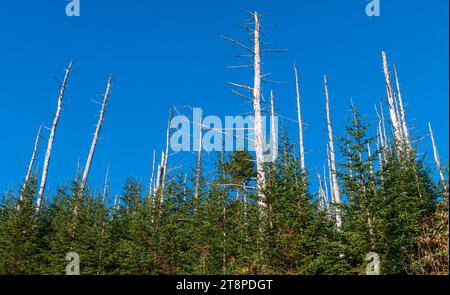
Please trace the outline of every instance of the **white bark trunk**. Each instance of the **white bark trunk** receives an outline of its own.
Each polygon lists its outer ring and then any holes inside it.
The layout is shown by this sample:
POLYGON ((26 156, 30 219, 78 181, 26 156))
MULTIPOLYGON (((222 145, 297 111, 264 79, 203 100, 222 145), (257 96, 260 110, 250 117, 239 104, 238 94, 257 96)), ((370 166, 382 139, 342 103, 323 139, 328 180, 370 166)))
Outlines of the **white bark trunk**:
POLYGON ((326 169, 324 164, 323 171, 324 179, 323 183, 325 190, 325 196, 327 207, 327 211, 329 208, 329 202, 330 198, 329 197, 328 184, 327 182, 326 169))
POLYGON ((150 179, 149 190, 149 194, 148 198, 151 199, 154 194, 153 190, 154 180, 155 165, 156 157, 156 150, 153 150, 152 167, 150 179))
POLYGON ((165 154, 163 151, 161 154, 161 158, 160 162, 157 167, 156 183, 154 187, 155 193, 158 191, 161 185, 161 184, 162 166, 164 161, 165 155, 165 154))
POLYGON ((319 208, 321 211, 324 210, 324 203, 323 205, 324 197, 324 192, 321 179, 319 173, 316 172, 319 186, 319 208))
POLYGON ((383 165, 386 158, 385 149, 385 140, 382 127, 385 124, 381 121, 384 119, 378 111, 378 110, 375 103, 375 111, 378 118, 377 131, 377 148, 379 161, 380 171, 383 167, 383 165), (384 159, 383 161, 383 157, 384 155, 384 159))
POLYGON ((271 104, 271 132, 272 152, 272 163, 276 163, 275 162, 277 158, 278 150, 278 139, 275 121, 274 99, 274 97, 273 90, 272 89, 270 94, 271 104))
POLYGON ((369 160, 370 164, 370 173, 373 174, 373 162, 371 158, 372 157, 371 154, 371 150, 369 142, 367 145, 368 155, 369 160))
POLYGON ((329 144, 327 144, 326 149, 327 155, 328 173, 329 185, 330 189, 331 201, 333 204, 335 201, 333 188, 334 188, 332 173, 331 163, 330 159, 329 144))
POLYGON ((36 207, 36 212, 39 212, 42 202, 46 185, 48 171, 50 163, 52 149, 57 127, 62 109, 63 99, 68 79, 72 68, 73 63, 71 60, 68 66, 65 71, 65 75, 62 83, 60 86, 60 93, 59 91, 57 110, 55 114, 53 119, 52 126, 49 138, 43 166, 41 181, 38 193, 38 197, 36 207))
POLYGON ((407 125, 403 103, 403 101, 398 76, 395 65, 394 67, 394 71, 396 83, 397 93, 401 119, 402 125, 402 129, 405 139, 407 145, 410 150, 411 147, 411 142, 407 125))
POLYGON ((390 79, 388 66, 385 52, 383 50, 382 54, 384 74, 385 76, 385 80, 387 92, 389 109, 392 126, 394 130, 394 135, 396 146, 400 149, 401 149, 402 143, 402 135, 400 123, 396 111, 394 97, 390 82, 390 79))
POLYGON ((166 149, 164 155, 164 156, 161 167, 162 168, 161 177, 161 198, 160 203, 162 204, 164 201, 164 197, 165 183, 167 172, 168 159, 170 140, 170 126, 173 115, 173 110, 172 108, 169 112, 168 122, 166 134, 166 149))
POLYGON ((81 196, 85 188, 90 169, 94 155, 99 136, 104 119, 106 107, 110 92, 112 79, 112 75, 110 75, 108 79, 107 84, 106 90, 104 94, 101 109, 96 127, 91 145, 90 150, 85 166, 81 182, 80 189, 80 194, 81 196))
POLYGON ((114 199, 113 210, 119 209, 119 204, 118 200, 119 202, 118 197, 119 199, 118 195, 115 195, 114 199))
POLYGON ((303 127, 301 111, 301 99, 299 85, 298 73, 297 68, 295 62, 294 65, 294 69, 296 84, 296 88, 297 108, 298 121, 299 135, 300 155, 301 170, 305 170, 305 158, 303 136, 303 127))
POLYGON ((36 159, 36 156, 39 144, 40 135, 42 128, 42 124, 39 128, 34 144, 34 146, 31 159, 30 160, 27 170, 26 176, 22 187, 22 191, 20 197, 21 202, 23 199, 23 193, 26 187, 31 176, 32 171, 34 166, 34 163, 36 159))
POLYGON ((381 122, 382 124, 382 129, 384 141, 383 146, 383 151, 385 160, 386 162, 386 157, 385 150, 386 148, 390 148, 390 146, 388 144, 388 139, 386 130, 385 121, 384 113, 382 104, 380 101, 381 122))
POLYGON ((448 190, 445 179, 439 156, 439 154, 436 146, 432 128, 431 125, 431 123, 428 123, 429 127, 430 136, 431 138, 434 156, 434 159, 438 169, 440 176, 440 180, 442 185, 443 185, 444 190, 448 195, 448 190))
POLYGON ((322 180, 320 175, 317 171, 317 176, 319 184, 319 205, 321 210, 325 210, 328 211, 328 207, 327 196, 326 196, 322 180))
POLYGON ((201 171, 202 155, 202 151, 203 145, 202 147, 203 137, 202 129, 203 119, 203 113, 200 109, 200 113, 199 132, 198 150, 197 159, 196 171, 195 190, 195 194, 194 196, 196 200, 199 198, 200 194, 200 185, 201 171))
MULTIPOLYGON (((331 174, 333 186, 332 190, 334 198, 335 205, 340 206, 341 202, 340 194, 339 189, 337 178, 337 174, 335 158, 334 142, 332 128, 330 111, 329 100, 329 96, 326 76, 324 76, 324 83, 326 99, 326 111, 327 115, 328 135, 329 147, 331 167, 331 174)), ((340 208, 336 208, 336 224, 338 229, 340 230, 342 225, 341 215, 340 208)))
POLYGON ((378 123, 376 139, 376 145, 378 158, 379 164, 379 168, 381 172, 383 169, 383 162, 381 149, 380 132, 380 123, 378 123))
POLYGON ((260 103, 261 99, 261 65, 260 20, 259 14, 255 11, 254 16, 255 27, 254 34, 254 76, 253 99, 254 121, 255 146, 257 169, 257 183, 258 205, 260 209, 260 213, 264 216, 266 212, 267 208, 266 198, 263 191, 264 191, 266 183, 264 165, 263 145, 262 134, 262 126, 261 107, 260 103))
POLYGON ((108 192, 108 186, 109 170, 109 163, 108 161, 107 166, 105 178, 104 187, 102 198, 102 202, 105 202, 106 196, 108 192))

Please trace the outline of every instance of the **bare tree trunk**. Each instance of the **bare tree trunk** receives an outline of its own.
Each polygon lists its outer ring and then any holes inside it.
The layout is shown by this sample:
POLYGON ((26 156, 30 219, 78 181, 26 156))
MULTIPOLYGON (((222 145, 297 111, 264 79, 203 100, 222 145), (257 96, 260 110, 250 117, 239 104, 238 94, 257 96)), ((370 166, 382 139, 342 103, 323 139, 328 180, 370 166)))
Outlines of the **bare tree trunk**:
POLYGON ((261 46, 260 37, 260 15, 255 11, 254 16, 255 27, 254 34, 254 77, 253 98, 254 120, 255 146, 257 169, 257 185, 258 203, 261 215, 265 215, 267 208, 266 198, 263 191, 265 188, 266 183, 264 165, 263 145, 262 136, 262 126, 261 107, 260 103, 261 99, 261 51, 260 44, 261 46))
POLYGON ((277 158, 278 150, 278 139, 277 132, 275 124, 275 119, 274 100, 274 96, 273 91, 272 89, 270 94, 271 102, 271 140, 273 147, 272 159, 272 163, 276 163, 275 162, 277 158))
MULTIPOLYGON (((329 100, 329 96, 326 76, 324 76, 324 81, 326 100, 326 111, 327 115, 328 135, 329 147, 331 166, 331 174, 333 186, 332 188, 334 199, 335 205, 340 206, 341 202, 339 188, 337 180, 337 175, 335 157, 334 144, 332 128, 330 112, 329 100)), ((336 223, 338 230, 340 230, 342 223, 341 217, 340 208, 336 208, 336 223)))
POLYGON ((106 107, 111 87, 112 77, 111 73, 108 79, 106 90, 104 94, 101 109, 96 127, 91 145, 90 151, 87 159, 82 178, 81 182, 80 191, 81 196, 84 191, 91 165, 95 151, 98 140, 105 114, 106 107))
POLYGON ((384 51, 382 52, 383 66, 384 72, 387 91, 389 109, 392 126, 394 130, 394 135, 396 146, 397 147, 401 149, 402 143, 402 137, 401 128, 398 117, 396 111, 394 97, 391 86, 390 82, 389 71, 385 52, 384 51))
POLYGON ((377 133, 376 138, 376 145, 378 158, 379 164, 379 168, 381 172, 383 169, 383 162, 381 149, 382 143, 381 145, 380 134, 380 124, 378 123, 377 133))
POLYGON ((26 176, 22 187, 22 191, 20 197, 21 202, 23 199, 23 194, 26 187, 30 179, 36 157, 37 152, 39 144, 40 134, 42 129, 42 125, 41 125, 38 130, 38 131, 34 144, 34 146, 31 159, 30 160, 27 170, 26 176))
POLYGON ((397 92, 398 100, 400 111, 402 126, 403 133, 407 144, 408 148, 411 149, 411 142, 407 125, 403 104, 402 93, 401 95, 400 85, 395 65, 394 66, 394 71, 396 83, 397 92))
POLYGON ((164 152, 161 153, 161 158, 160 162, 157 167, 156 183, 155 184, 154 188, 155 194, 158 191, 161 185, 162 166, 162 165, 164 161, 165 155, 164 157, 164 152))
MULTIPOLYGON (((351 168, 350 168, 352 164, 352 162, 350 158, 349 161, 350 166, 348 170, 350 178, 353 178, 353 172, 351 168)), ((350 149, 348 144, 347 147, 347 152, 350 152, 350 149)), ((360 156, 361 162, 362 160, 362 158, 361 153, 359 154, 360 156)))
POLYGON ((187 173, 184 173, 183 188, 183 202, 186 202, 186 195, 187 189, 186 191, 187 181, 187 173))
POLYGON ((318 180, 319 186, 319 206, 320 210, 327 210, 328 208, 328 204, 327 204, 325 192, 320 174, 317 172, 316 172, 318 180))
POLYGON ((434 159, 436 163, 440 176, 441 183, 443 187, 445 192, 448 194, 448 190, 445 179, 439 156, 438 151, 436 146, 432 128, 431 125, 431 123, 428 123, 429 127, 430 135, 432 143, 434 156, 434 159))
POLYGON ((326 147, 327 157, 328 171, 329 185, 330 189, 331 201, 333 203, 335 202, 334 193, 334 189, 333 191, 334 186, 333 181, 331 164, 329 146, 329 144, 328 143, 326 147))
POLYGON ((39 189, 37 202, 36 207, 36 212, 39 212, 41 205, 45 189, 50 161, 53 144, 56 132, 56 128, 58 124, 60 115, 62 110, 63 99, 68 79, 70 73, 72 68, 73 63, 71 60, 68 66, 65 71, 65 75, 63 81, 60 85, 60 90, 58 99, 58 103, 57 110, 54 116, 51 129, 50 136, 48 140, 47 150, 45 156, 40 186, 39 189))
POLYGON ((388 146, 388 139, 386 131, 385 120, 383 108, 381 101, 380 104, 381 119, 383 135, 384 140, 383 147, 383 151, 385 159, 386 162, 386 158, 385 149, 388 148, 390 149, 390 146, 388 146))
POLYGON ((324 210, 323 202, 324 198, 324 191, 322 185, 321 178, 320 180, 320 175, 317 173, 316 172, 319 186, 319 193, 318 191, 319 199, 319 210, 322 211, 324 210))
POLYGON ((384 126, 384 116, 381 115, 378 111, 376 104, 375 105, 375 111, 378 118, 377 135, 377 148, 379 160, 380 170, 383 168, 384 161, 386 160, 385 146, 386 144, 386 138, 384 138, 385 131, 383 128, 384 126), (384 159, 383 161, 383 157, 384 155, 384 159), (383 131, 383 129, 384 130, 384 134, 383 131))
POLYGON ((114 210, 118 209, 120 205, 119 204, 118 195, 115 195, 114 200, 113 208, 114 210))
POLYGON ((196 172, 195 189, 195 200, 199 200, 198 199, 200 195, 200 183, 201 173, 202 153, 202 147, 203 149, 202 142, 202 130, 203 118, 203 114, 202 110, 200 110, 199 135, 198 149, 197 160, 196 172))
POLYGON ((328 211, 329 209, 329 194, 327 180, 326 171, 325 164, 323 168, 323 174, 324 178, 323 185, 325 189, 325 196, 327 208, 328 211))
POLYGON ((373 162, 371 158, 372 157, 371 154, 371 150, 370 145, 371 144, 367 143, 368 156, 370 164, 370 173, 373 174, 373 162))
POLYGON ((154 194, 153 190, 154 180, 154 176, 156 156, 156 150, 153 150, 153 154, 152 167, 150 180, 149 189, 149 194, 148 198, 150 199, 154 194))
POLYGON ((108 160, 107 166, 105 178, 103 194, 102 195, 102 202, 105 202, 106 196, 108 192, 108 186, 109 170, 109 162, 108 160))
POLYGON ((299 85, 298 73, 297 68, 295 62, 294 65, 294 70, 296 83, 296 87, 297 107, 298 122, 299 134, 300 156, 300 160, 301 168, 304 172, 305 168, 305 158, 303 138, 303 127, 301 111, 301 101, 299 85))
POLYGON ((164 197, 165 183, 167 172, 167 167, 169 150, 170 140, 170 127, 171 121, 173 117, 173 108, 171 108, 169 112, 167 129, 166 134, 166 148, 161 166, 162 171, 161 172, 161 198, 160 200, 161 206, 164 201, 164 197))

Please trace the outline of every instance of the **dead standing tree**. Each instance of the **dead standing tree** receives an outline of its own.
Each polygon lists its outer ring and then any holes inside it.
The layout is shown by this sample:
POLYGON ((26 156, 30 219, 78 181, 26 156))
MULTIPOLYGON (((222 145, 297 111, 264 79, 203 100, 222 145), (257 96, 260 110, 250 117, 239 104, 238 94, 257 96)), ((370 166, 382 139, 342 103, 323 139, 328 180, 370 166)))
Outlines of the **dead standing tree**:
POLYGON ((103 95, 103 100, 101 104, 101 108, 98 120, 91 145, 90 151, 88 156, 82 177, 80 188, 80 195, 82 194, 85 188, 88 176, 93 158, 97 144, 98 140, 105 114, 108 100, 110 94, 112 78, 112 74, 110 74, 107 83, 106 91, 103 95))
POLYGON ((301 101, 299 85, 299 81, 297 68, 295 62, 294 64, 294 69, 296 85, 296 91, 297 105, 298 125, 299 132, 300 158, 301 169, 304 171, 305 169, 305 157, 303 138, 303 125, 301 113, 301 101))
POLYGON ((34 166, 34 163, 36 159, 37 151, 38 149, 40 136, 42 128, 42 125, 41 125, 38 130, 38 131, 34 144, 34 146, 31 159, 30 160, 27 170, 27 171, 22 188, 22 191, 20 197, 21 202, 23 199, 23 194, 26 187, 28 183, 31 176, 32 171, 34 166))
POLYGON ((271 124, 271 142, 273 146, 272 161, 274 164, 276 160, 278 155, 278 136, 276 128, 275 119, 275 118, 274 95, 273 90, 271 90, 270 95, 270 104, 271 124))
POLYGON ((203 141, 202 134, 203 114, 202 110, 200 110, 199 117, 200 123, 199 121, 200 126, 198 127, 199 133, 198 146, 198 150, 196 168, 195 189, 195 193, 194 197, 196 201, 196 205, 197 207, 199 197, 200 195, 200 186, 201 176, 202 152, 203 144, 202 146, 203 141))
POLYGON ((51 157, 52 149, 57 127, 62 110, 63 106, 63 99, 65 92, 69 76, 72 69, 73 61, 70 61, 68 66, 65 71, 65 75, 63 80, 60 84, 60 93, 59 91, 57 110, 54 116, 51 129, 44 161, 40 186, 39 185, 38 197, 36 207, 36 212, 39 212, 41 205, 46 185, 48 171, 51 157))
POLYGON ((401 92, 399 80, 397 72, 395 65, 394 66, 394 73, 396 82, 396 86, 398 102, 402 127, 402 131, 407 145, 408 149, 411 150, 411 141, 405 115, 405 112, 403 102, 402 94, 401 92))
POLYGON ((148 199, 150 200, 154 195, 153 189, 154 185, 154 176, 155 168, 156 154, 156 150, 153 150, 152 167, 150 179, 149 188, 149 192, 148 199))
POLYGON ((331 172, 330 178, 332 195, 333 202, 337 207, 335 211, 336 223, 338 230, 340 230, 342 225, 341 214, 339 207, 341 203, 340 193, 337 178, 337 174, 335 157, 334 142, 333 136, 331 119, 329 101, 329 94, 328 90, 327 79, 324 75, 324 84, 326 100, 326 112, 328 132, 329 155, 331 172))
POLYGON ((175 109, 172 107, 169 112, 167 129, 166 132, 166 145, 165 152, 162 153, 162 157, 161 162, 159 169, 159 174, 160 178, 158 183, 158 187, 160 190, 160 202, 161 208, 162 210, 162 205, 164 201, 164 195, 166 179, 167 171, 168 160, 170 144, 171 128, 171 124, 174 114, 175 109))
POLYGON ((252 97, 250 97, 239 92, 232 90, 232 92, 246 99, 253 105, 254 125, 254 140, 256 159, 258 204, 260 212, 260 216, 264 219, 268 207, 264 191, 266 184, 266 179, 264 161, 263 134, 261 101, 262 95, 262 82, 267 81, 263 79, 270 74, 262 75, 261 64, 262 53, 269 52, 285 52, 286 50, 264 50, 261 39, 261 16, 258 12, 254 12, 251 19, 248 20, 247 24, 242 26, 249 31, 248 35, 252 38, 252 46, 247 46, 229 37, 223 36, 223 38, 237 45, 247 51, 250 54, 241 55, 237 57, 247 57, 252 58, 251 64, 234 66, 228 68, 253 68, 253 87, 242 85, 236 83, 228 82, 229 85, 249 91, 252 97), (247 26, 252 24, 252 28, 247 26))
MULTIPOLYGON (((39 144, 40 135, 42 128, 42 124, 39 128, 34 144, 34 146, 31 159, 28 166, 27 171, 22 188, 20 192, 20 198, 19 196, 20 201, 22 201, 24 196, 25 190, 29 182, 29 180, 31 176, 35 161, 37 156, 36 156, 39 144)), ((20 210, 20 205, 18 205, 16 210, 20 210)))
POLYGON ((383 67, 385 78, 386 87, 387 95, 387 100, 389 108, 390 118, 392 123, 392 127, 394 132, 395 145, 397 149, 401 150, 403 145, 403 140, 402 129, 396 106, 395 100, 390 81, 390 76, 385 52, 383 50, 382 55, 383 67))
POLYGON ((449 193, 446 182, 447 183, 445 179, 443 170, 441 164, 438 151, 436 145, 433 132, 431 125, 431 123, 428 123, 431 141, 432 143, 434 158, 440 176, 440 180, 443 187, 444 191, 447 195, 447 198, 449 193))

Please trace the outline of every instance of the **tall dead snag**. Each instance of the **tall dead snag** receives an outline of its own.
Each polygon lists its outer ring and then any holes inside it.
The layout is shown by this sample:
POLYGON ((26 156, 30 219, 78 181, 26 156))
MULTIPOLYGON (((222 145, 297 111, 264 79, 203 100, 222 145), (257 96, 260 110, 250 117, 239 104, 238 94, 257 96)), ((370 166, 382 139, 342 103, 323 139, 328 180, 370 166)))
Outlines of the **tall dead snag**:
POLYGON ((373 174, 373 162, 371 152, 370 144, 368 142, 367 145, 368 159, 369 161, 370 173, 373 174))
POLYGON ((329 144, 327 144, 326 148, 327 156, 328 174, 329 183, 331 200, 332 203, 335 203, 334 192, 333 188, 334 188, 332 173, 331 163, 330 159, 330 155, 329 144))
POLYGON ((378 123, 378 125, 376 135, 376 147, 378 159, 379 165, 379 170, 382 171, 383 169, 383 161, 381 149, 380 131, 380 128, 378 123))
POLYGON ((164 161, 165 156, 163 151, 161 154, 161 159, 157 167, 157 171, 156 180, 154 187, 154 193, 155 195, 160 188, 161 184, 162 164, 164 161))
POLYGON ((320 175, 316 170, 317 179, 318 177, 319 189, 319 206, 320 210, 323 210, 328 211, 328 202, 326 194, 324 188, 322 180, 320 175))
POLYGON ((323 171, 323 175, 324 179, 323 181, 323 185, 325 189, 324 194, 325 192, 325 198, 327 206, 327 210, 329 210, 329 197, 328 184, 327 182, 326 169, 324 164, 323 171))
MULTIPOLYGON (((332 128, 330 111, 329 100, 329 95, 326 75, 324 75, 324 82, 326 101, 326 111, 328 131, 329 153, 330 157, 331 167, 332 189, 331 187, 333 199, 335 205, 340 206, 341 202, 339 188, 337 180, 337 174, 335 158, 334 142, 332 128)), ((336 208, 336 224, 338 229, 341 229, 342 223, 341 217, 340 208, 336 208)))
POLYGON ((271 117, 271 140, 273 147, 272 159, 272 163, 275 163, 278 153, 278 139, 277 132, 275 124, 275 114, 274 101, 274 97, 273 90, 271 90, 270 97, 271 117))
POLYGON ((148 199, 152 198, 154 194, 153 190, 154 180, 155 165, 156 157, 156 150, 153 150, 153 154, 152 167, 150 179, 149 186, 149 192, 148 199))
POLYGON ((264 214, 267 207, 266 198, 263 192, 266 185, 266 180, 264 166, 263 144, 262 135, 262 127, 261 104, 261 52, 260 29, 260 16, 256 11, 254 14, 254 22, 255 26, 254 33, 254 76, 253 99, 254 121, 255 147, 257 167, 257 182, 258 204, 263 214, 264 214))
MULTIPOLYGON (((263 192, 266 184, 266 180, 264 166, 264 156, 263 152, 262 127, 261 102, 261 84, 262 80, 261 67, 261 50, 260 27, 260 15, 255 11, 252 15, 254 29, 246 27, 250 31, 253 36, 253 48, 248 47, 230 38, 224 36, 224 38, 241 47, 251 53, 250 57, 253 57, 253 65, 252 65, 254 72, 253 83, 253 87, 229 82, 230 85, 244 89, 252 93, 252 97, 250 98, 235 91, 233 92, 247 99, 253 104, 254 122, 254 133, 255 139, 254 141, 256 157, 257 175, 257 184, 258 206, 259 206, 261 215, 264 216, 267 209, 266 197, 263 192)), ((233 68, 242 67, 248 67, 247 65, 245 66, 238 66, 233 68)))
POLYGON ((436 146, 432 128, 431 125, 431 123, 428 123, 429 128, 430 136, 432 143, 433 150, 435 163, 436 163, 440 176, 440 180, 446 194, 448 195, 448 190, 445 179, 439 156, 438 151, 436 146))
POLYGON ((82 178, 81 182, 80 191, 80 195, 82 194, 85 188, 86 183, 90 169, 93 158, 101 129, 105 114, 107 104, 111 88, 112 75, 111 73, 108 79, 106 90, 103 96, 103 100, 99 117, 96 127, 91 145, 90 151, 87 159, 82 178))
MULTIPOLYGON (((384 140, 383 145, 383 149, 384 153, 386 151, 384 150, 386 148, 390 149, 390 147, 388 144, 388 139, 386 129, 385 119, 384 115, 383 106, 381 102, 380 100, 380 107, 381 117, 381 121, 383 136, 384 140)), ((386 155, 384 155, 385 157, 385 161, 386 159, 386 155)))
POLYGON ((395 65, 394 66, 394 73, 396 82, 396 86, 398 101, 400 112, 400 117, 402 124, 402 129, 405 140, 407 145, 410 150, 411 148, 411 142, 407 125, 403 103, 402 94, 400 89, 400 85, 395 65))
POLYGON ((104 203, 109 190, 109 184, 108 186, 109 176, 109 162, 108 160, 107 167, 105 176, 104 187, 104 188, 102 196, 102 202, 104 203))
POLYGON ((295 62, 294 64, 294 69, 296 85, 296 89, 297 107, 298 122, 299 136, 300 159, 301 169, 305 171, 305 159, 304 155, 305 155, 304 151, 303 134, 303 126, 301 112, 301 101, 299 85, 299 81, 297 68, 295 62))
POLYGON ((170 139, 171 131, 170 133, 171 127, 171 122, 174 115, 174 108, 171 108, 169 112, 167 129, 166 134, 166 148, 162 158, 160 179, 161 185, 160 184, 161 193, 161 197, 160 202, 161 206, 164 201, 164 197, 165 183, 167 172, 167 167, 169 151, 170 139))
POLYGON ((195 195, 194 193, 195 200, 199 200, 198 199, 200 195, 200 185, 201 171, 202 155, 202 151, 203 145, 202 147, 203 137, 202 133, 203 117, 203 113, 201 109, 199 116, 200 114, 199 121, 200 119, 199 126, 199 134, 198 149, 197 160, 196 169, 195 190, 195 195))
POLYGON ((384 121, 384 116, 381 116, 375 104, 375 111, 378 118, 377 133, 377 148, 378 154, 380 171, 383 168, 384 162, 386 158, 385 148, 386 138, 384 138, 385 132, 383 119, 384 121), (383 161, 383 157, 384 155, 384 159, 383 161), (384 129, 384 134, 383 132, 384 129))
POLYGON ((38 197, 36 207, 36 212, 39 212, 41 205, 46 185, 47 177, 51 156, 52 149, 57 127, 62 110, 63 106, 63 99, 67 84, 70 73, 72 69, 73 61, 70 61, 68 66, 65 71, 65 75, 62 83, 60 83, 60 89, 59 93, 58 100, 57 110, 54 116, 51 129, 44 161, 42 173, 41 181, 38 193, 38 197))
POLYGON ((401 148, 403 140, 402 135, 402 131, 398 116, 397 115, 395 104, 394 96, 390 82, 390 78, 386 55, 384 51, 382 51, 383 67, 387 92, 387 96, 390 115, 391 120, 394 131, 394 135, 396 147, 401 148))
POLYGON ((41 130, 42 130, 42 125, 41 125, 38 130, 38 131, 34 144, 34 146, 31 159, 30 160, 27 170, 27 171, 22 188, 22 191, 20 195, 20 199, 22 202, 23 198, 23 194, 26 187, 29 181, 34 165, 35 159, 36 161, 36 156, 38 148, 41 130))

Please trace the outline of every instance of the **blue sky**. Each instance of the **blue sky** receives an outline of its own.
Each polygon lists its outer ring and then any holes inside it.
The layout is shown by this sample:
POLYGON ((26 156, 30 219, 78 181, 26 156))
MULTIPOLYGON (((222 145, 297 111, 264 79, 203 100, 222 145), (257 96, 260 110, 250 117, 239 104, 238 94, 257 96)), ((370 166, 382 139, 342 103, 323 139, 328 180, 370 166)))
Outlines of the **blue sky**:
MULTIPOLYGON (((224 34, 242 40, 246 34, 238 25, 249 17, 248 10, 268 13, 263 22, 278 25, 265 31, 265 39, 274 49, 289 49, 288 53, 265 56, 263 71, 273 73, 272 79, 289 83, 263 86, 266 96, 271 87, 275 89, 277 111, 284 116, 295 118, 295 92, 292 67, 294 60, 298 65, 300 74, 308 168, 313 172, 316 166, 322 167, 325 153, 324 94, 322 82, 323 73, 328 75, 335 133, 341 136, 351 97, 370 122, 375 120, 373 105, 385 96, 380 51, 386 50, 390 64, 396 63, 407 108, 407 118, 415 137, 427 135, 427 121, 432 122, 442 161, 448 162, 449 121, 448 52, 448 1, 381 0, 381 16, 369 18, 365 14, 366 0, 264 1, 145 1, 81 0, 81 16, 69 18, 65 14, 66 0, 8 1, 0 3, 0 126, 2 135, 0 141, 0 193, 21 185, 31 153, 35 134, 40 124, 51 125, 51 112, 55 112, 58 87, 52 76, 62 77, 64 68, 71 58, 77 62, 65 98, 65 106, 57 132, 48 180, 48 191, 54 192, 57 184, 62 184, 75 176, 78 158, 83 166, 89 148, 99 106, 90 101, 103 91, 108 74, 114 72, 115 79, 104 127, 94 160, 89 181, 95 189, 101 189, 108 160, 110 164, 111 189, 113 193, 119 192, 127 176, 135 177, 146 184, 150 174, 152 149, 163 150, 167 113, 170 106, 185 104, 203 108, 206 115, 226 116, 251 111, 241 98, 230 93, 226 81, 249 82, 252 74, 243 70, 231 70, 224 67, 240 63, 234 56, 243 52, 219 37, 224 34)), ((187 169, 194 155, 185 152, 173 158, 172 164, 185 163, 187 169)), ((431 144, 426 138, 418 142, 420 150, 431 160, 431 144)), ((293 142, 297 140, 295 123, 286 122, 293 142)), ((37 163, 42 167, 46 143, 42 141, 37 163)))

